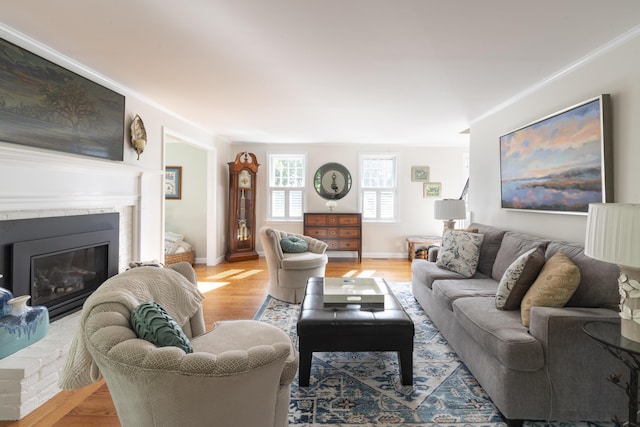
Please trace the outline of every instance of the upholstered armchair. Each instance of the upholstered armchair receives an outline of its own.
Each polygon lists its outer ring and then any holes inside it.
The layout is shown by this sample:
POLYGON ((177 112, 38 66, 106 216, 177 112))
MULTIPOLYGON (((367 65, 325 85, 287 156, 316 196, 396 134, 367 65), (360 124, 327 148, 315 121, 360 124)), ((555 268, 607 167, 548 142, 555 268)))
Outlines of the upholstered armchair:
POLYGON ((326 254, 327 244, 317 239, 307 236, 285 232, 267 227, 262 227, 259 233, 269 271, 270 282, 268 290, 270 295, 277 299, 292 303, 301 303, 307 281, 311 277, 323 277, 328 259, 326 254), (305 241, 309 247, 306 251, 297 253, 284 253, 281 246, 281 240, 289 236, 295 236, 305 241))
POLYGON ((288 426, 288 408, 290 400, 290 385, 297 371, 298 355, 288 335, 277 327, 253 320, 224 321, 215 324, 212 331, 205 332, 201 302, 204 297, 200 294, 192 267, 186 261, 166 268, 138 267, 116 275, 101 285, 83 307, 78 335, 74 341, 60 384, 64 388, 77 388, 104 377, 122 426, 288 426), (132 312, 135 307, 152 300, 161 305, 182 329, 193 349, 192 354, 174 346, 159 347, 137 336, 132 327, 132 312))

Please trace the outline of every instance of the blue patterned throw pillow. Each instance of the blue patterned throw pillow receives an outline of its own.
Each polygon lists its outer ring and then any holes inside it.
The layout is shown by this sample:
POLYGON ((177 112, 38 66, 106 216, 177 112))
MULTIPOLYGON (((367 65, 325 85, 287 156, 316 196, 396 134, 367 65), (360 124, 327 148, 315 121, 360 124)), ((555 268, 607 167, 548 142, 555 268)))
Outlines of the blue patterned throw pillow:
POLYGON ((438 267, 458 273, 465 277, 472 277, 476 271, 479 257, 480 249, 484 236, 483 234, 472 233, 460 231, 447 231, 444 235, 440 251, 438 253, 436 264, 438 267))
POLYGON ((288 236, 281 239, 280 244, 282 249, 284 253, 300 253, 304 252, 308 250, 308 246, 307 242, 303 239, 299 237, 295 236, 288 236))
POLYGON ((193 353, 193 349, 188 338, 178 324, 166 311, 163 307, 155 302, 149 302, 138 305, 131 315, 131 320, 132 326, 138 337, 146 340, 154 344, 159 347, 172 346, 180 348, 187 353, 193 353))

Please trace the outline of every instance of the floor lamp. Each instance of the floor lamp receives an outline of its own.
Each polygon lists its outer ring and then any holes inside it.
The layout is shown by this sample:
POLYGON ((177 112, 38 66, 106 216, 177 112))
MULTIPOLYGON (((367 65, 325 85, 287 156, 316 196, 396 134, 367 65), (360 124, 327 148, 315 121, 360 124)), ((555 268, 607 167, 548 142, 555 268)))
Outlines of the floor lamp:
POLYGON ((434 208, 434 218, 438 220, 443 220, 444 225, 443 234, 448 230, 453 230, 457 219, 466 219, 466 205, 464 200, 460 199, 443 199, 435 201, 434 208))
POLYGON ((616 264, 620 267, 621 273, 618 283, 620 289, 621 301, 620 305, 621 313, 621 335, 630 340, 640 343, 640 277, 640 204, 600 203, 589 205, 585 241, 585 255, 595 259, 616 264))

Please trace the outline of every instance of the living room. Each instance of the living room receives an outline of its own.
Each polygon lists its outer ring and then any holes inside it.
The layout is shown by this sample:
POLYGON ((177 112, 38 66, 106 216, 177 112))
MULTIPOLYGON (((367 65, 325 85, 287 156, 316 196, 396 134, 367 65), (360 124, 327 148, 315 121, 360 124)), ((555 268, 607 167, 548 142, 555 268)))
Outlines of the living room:
MULTIPOLYGON (((257 223, 301 233, 302 221, 269 221, 265 199, 269 153, 304 153, 306 157, 306 176, 310 184, 317 168, 328 162, 342 163, 354 176, 354 189, 338 203, 338 210, 355 212, 359 209, 358 192, 359 156, 364 153, 391 152, 397 154, 398 216, 395 222, 364 222, 363 227, 363 255, 367 258, 407 258, 406 236, 415 235, 440 235, 443 222, 433 217, 434 203, 439 198, 460 198, 468 174, 470 182, 467 203, 470 221, 504 227, 546 237, 580 243, 584 242, 587 215, 566 215, 501 209, 499 137, 534 121, 602 94, 611 94, 613 139, 613 201, 621 203, 639 203, 640 195, 633 170, 640 154, 634 123, 640 115, 640 28, 639 23, 612 31, 613 37, 591 47, 579 55, 560 59, 562 66, 499 97, 499 102, 466 117, 446 144, 388 143, 301 142, 246 142, 215 131, 216 123, 206 127, 185 114, 138 93, 124 82, 102 74, 100 63, 83 63, 75 59, 72 46, 66 46, 29 26, 18 26, 27 18, 17 19, 28 6, 16 6, 0 25, 0 37, 126 96, 126 127, 137 113, 145 120, 148 144, 140 156, 131 148, 127 132, 123 162, 108 161, 0 142, 0 176, 5 184, 0 189, 0 221, 45 216, 74 215, 78 213, 119 212, 121 216, 120 271, 132 260, 163 259, 164 233, 167 229, 168 211, 178 209, 183 222, 202 233, 184 232, 195 243, 197 263, 215 265, 223 260, 227 247, 227 221, 228 163, 240 152, 248 151, 256 154, 261 164, 258 179, 257 223), (182 165, 184 175, 183 200, 165 200, 164 167, 171 165, 182 165), (431 181, 443 183, 441 197, 424 197, 422 183, 411 181, 411 169, 415 166, 429 166, 431 181), (200 175, 191 174, 197 167, 181 159, 182 151, 195 151, 200 175)), ((326 211, 325 201, 309 186, 305 196, 305 210, 326 211)), ((628 15, 636 17, 637 5, 627 2, 628 15)), ((521 59, 535 69, 536 57, 521 59)), ((506 64, 505 81, 511 77, 506 64)), ((571 36, 562 41, 571 44, 571 36)), ((358 126, 375 125, 372 121, 358 126)), ((479 89, 484 82, 475 81, 479 89)))

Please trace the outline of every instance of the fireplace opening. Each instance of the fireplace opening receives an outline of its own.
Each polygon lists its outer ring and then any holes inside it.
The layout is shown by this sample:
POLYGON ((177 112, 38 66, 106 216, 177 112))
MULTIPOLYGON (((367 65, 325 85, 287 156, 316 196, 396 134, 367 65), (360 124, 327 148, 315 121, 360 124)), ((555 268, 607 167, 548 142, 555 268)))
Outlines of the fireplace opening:
POLYGON ((118 272, 119 229, 117 213, 58 218, 43 218, 38 221, 26 220, 28 225, 36 225, 47 232, 43 233, 45 237, 14 241, 10 245, 10 254, 11 290, 15 296, 31 295, 30 305, 46 306, 49 311, 49 317, 53 321, 82 308, 85 300, 106 280, 118 272), (68 226, 58 228, 50 226, 65 224, 68 226))

